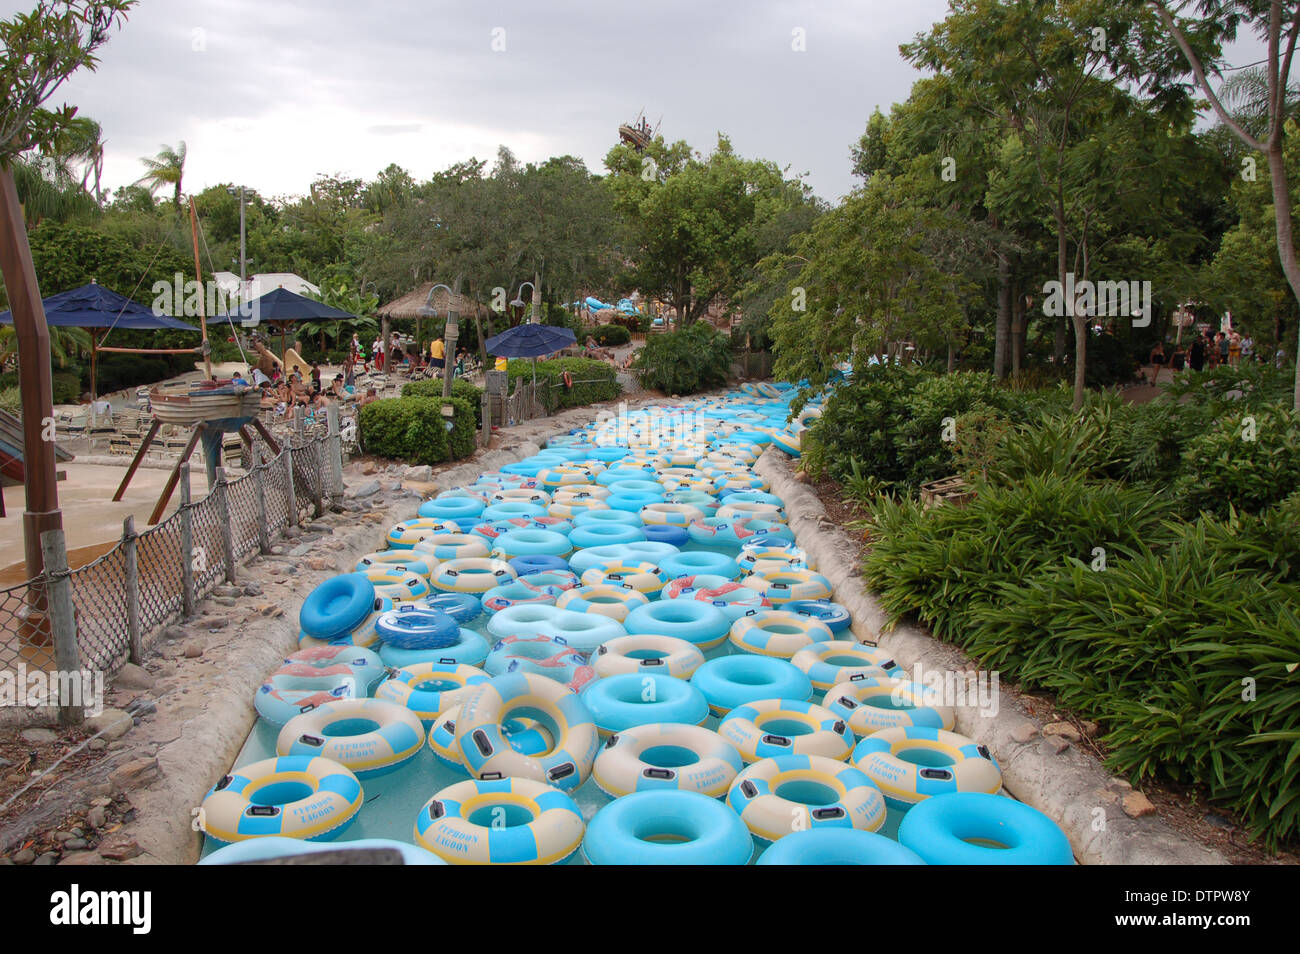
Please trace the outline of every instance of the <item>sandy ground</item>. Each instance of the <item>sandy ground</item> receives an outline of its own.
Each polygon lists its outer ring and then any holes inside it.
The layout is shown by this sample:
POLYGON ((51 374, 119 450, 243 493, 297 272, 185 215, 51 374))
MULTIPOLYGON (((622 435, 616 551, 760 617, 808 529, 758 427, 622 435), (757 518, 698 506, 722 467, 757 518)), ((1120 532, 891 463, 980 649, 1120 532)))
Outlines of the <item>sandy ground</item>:
MULTIPOLYGON (((122 501, 115 503, 111 500, 125 471, 125 462, 121 468, 74 462, 60 464, 59 469, 67 473, 67 480, 58 482, 58 491, 69 555, 69 564, 74 568, 92 560, 120 538, 125 517, 134 513, 137 533, 147 529, 146 523, 169 475, 169 471, 142 467, 136 473, 122 501)), ((9 585, 26 578, 22 558, 24 545, 22 515, 25 503, 23 487, 5 487, 6 516, 0 520, 0 561, 6 565, 0 572, 0 584, 9 585)), ((206 484, 200 467, 192 485, 196 497, 206 496, 206 484)), ((180 496, 177 491, 168 507, 167 514, 173 513, 180 496)))

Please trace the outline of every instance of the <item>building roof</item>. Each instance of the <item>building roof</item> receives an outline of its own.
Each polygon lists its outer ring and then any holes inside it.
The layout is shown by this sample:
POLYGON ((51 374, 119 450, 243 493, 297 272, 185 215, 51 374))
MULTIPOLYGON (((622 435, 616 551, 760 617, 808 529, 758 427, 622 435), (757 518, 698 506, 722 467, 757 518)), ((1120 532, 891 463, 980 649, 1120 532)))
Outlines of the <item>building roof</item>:
MULTIPOLYGON (((375 309, 377 316, 393 319, 413 319, 429 317, 420 313, 420 309, 427 305, 430 290, 438 283, 429 281, 422 284, 410 292, 375 309)), ((456 310, 463 315, 472 315, 480 306, 461 295, 456 297, 456 310)), ((435 297, 435 306, 438 311, 438 317, 446 318, 448 297, 446 291, 440 290, 435 297)))
POLYGON ((242 300, 252 300, 278 288, 282 288, 299 295, 309 292, 316 295, 320 293, 320 288, 294 273, 269 273, 255 274, 242 284, 237 274, 226 271, 216 271, 213 276, 220 290, 229 295, 237 295, 242 300))

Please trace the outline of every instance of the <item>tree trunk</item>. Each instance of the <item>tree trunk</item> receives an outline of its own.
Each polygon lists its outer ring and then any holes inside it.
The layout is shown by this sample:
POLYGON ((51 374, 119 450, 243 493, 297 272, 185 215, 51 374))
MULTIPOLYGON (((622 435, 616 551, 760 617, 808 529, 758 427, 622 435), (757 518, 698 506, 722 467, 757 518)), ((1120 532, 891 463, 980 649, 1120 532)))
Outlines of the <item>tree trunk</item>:
POLYGON ((1023 296, 1017 287, 1013 290, 1012 305, 1011 351, 1012 377, 1018 377, 1022 367, 1027 321, 1026 308, 1023 296))
MULTIPOLYGON (((1294 296, 1300 303, 1300 266, 1297 265, 1291 219, 1291 202, 1283 152, 1283 139, 1281 135, 1275 135, 1269 140, 1268 159, 1272 184, 1279 257, 1282 268, 1294 296)), ((1296 369, 1293 392, 1293 408, 1300 413, 1300 339, 1295 353, 1296 369)))
POLYGON ((1006 375, 1007 355, 1010 333, 1012 302, 1011 271, 1009 258, 1005 254, 998 252, 998 299, 995 338, 995 347, 993 373, 998 380, 1002 380, 1006 375))

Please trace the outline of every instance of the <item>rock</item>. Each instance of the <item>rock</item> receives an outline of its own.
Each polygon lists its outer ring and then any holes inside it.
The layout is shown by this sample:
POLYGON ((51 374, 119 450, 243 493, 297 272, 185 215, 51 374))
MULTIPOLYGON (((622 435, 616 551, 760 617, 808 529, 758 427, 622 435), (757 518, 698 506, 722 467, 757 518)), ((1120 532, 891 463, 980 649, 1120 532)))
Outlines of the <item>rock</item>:
POLYGON ((1140 818, 1155 812, 1155 807, 1141 791, 1131 791, 1123 798, 1122 805, 1123 810, 1130 818, 1140 818))
POLYGON ((359 487, 353 494, 354 497, 360 499, 372 496, 380 492, 381 486, 379 480, 372 480, 359 487))
POLYGON ((228 617, 214 617, 204 621, 204 625, 211 631, 226 628, 231 622, 228 617))
POLYGON ((271 546, 270 549, 271 554, 276 555, 280 555, 282 556, 287 554, 287 548, 281 545, 276 544, 271 546))
POLYGON ((119 708, 106 708, 97 716, 93 716, 86 720, 86 728, 94 732, 100 733, 100 737, 111 742, 116 738, 120 738, 131 730, 131 716, 119 708))
POLYGON ((1061 754, 1069 748, 1069 743, 1064 739, 1058 736, 1053 736, 1044 738, 1042 745, 1044 750, 1049 754, 1056 755, 1061 754))
POLYGON ((93 807, 106 807, 112 804, 112 799, 104 795, 100 796, 97 796, 91 799, 90 804, 93 807))
POLYGON ((363 514, 362 519, 369 523, 378 524, 387 522, 389 518, 386 517, 384 513, 370 511, 363 514))
POLYGON ((236 598, 243 595, 243 590, 240 586, 228 584, 221 584, 214 587, 212 592, 217 596, 223 597, 236 598))
POLYGON ((315 557, 307 560, 307 564, 312 570, 321 571, 327 570, 332 571, 338 569, 335 563, 324 558, 315 557))
POLYGON ((115 790, 122 791, 138 787, 146 787, 161 778, 162 773, 157 758, 139 758, 129 761, 113 770, 109 777, 109 781, 115 790))
POLYGON ((219 606, 232 607, 236 605, 236 599, 229 597, 215 596, 210 599, 219 606))
POLYGON ((164 637, 168 640, 178 641, 187 638, 188 634, 184 628, 177 626, 169 626, 164 629, 164 637))
POLYGON ((1030 742, 1037 737, 1039 733, 1036 725, 1030 721, 1022 724, 1012 731, 1011 738, 1016 742, 1023 744, 1030 742))
POLYGON ((47 866, 57 864, 60 856, 58 852, 54 851, 50 851, 43 854, 32 863, 35 865, 43 865, 47 866))
POLYGON ((1094 738, 1098 735, 1099 727, 1096 722, 1081 720, 1081 725, 1084 735, 1090 738, 1094 738))
POLYGON ((423 465, 421 466, 408 466, 402 475, 402 479, 406 481, 422 483, 427 483, 431 481, 432 477, 432 470, 430 465, 423 465))
POLYGON ((261 585, 255 582, 249 582, 243 588, 244 595, 251 597, 263 595, 263 589, 261 585))
POLYGON ((64 844, 64 848, 68 850, 83 850, 88 847, 88 843, 84 838, 78 837, 74 837, 67 840, 64 844))
POLYGON ((106 808, 102 806, 98 806, 90 808, 86 815, 86 824, 93 830, 98 830, 102 828, 106 822, 107 814, 106 808))
POLYGON ((64 843, 76 837, 70 832, 58 831, 53 834, 53 839, 57 842, 64 843))
POLYGON ((76 866, 81 865, 91 865, 100 863, 102 859, 100 855, 94 851, 87 850, 66 854, 59 862, 59 866, 70 865, 76 866))
POLYGON ((293 540, 301 536, 301 532, 297 527, 289 526, 282 531, 282 535, 287 539, 293 540))
POLYGON ((204 648, 202 644, 197 641, 191 641, 185 644, 183 651, 184 658, 200 658, 204 652, 204 648))
POLYGON ((24 741, 31 744, 45 744, 56 743, 59 738, 58 734, 53 730, 46 728, 31 728, 20 731, 20 738, 24 741))
POLYGON ((1212 811, 1205 814, 1205 822, 1213 827, 1224 829, 1233 829, 1235 826, 1231 819, 1212 811))
POLYGON ((13 855, 12 859, 16 865, 28 865, 33 863, 36 858, 35 852, 29 848, 24 848, 13 855))
POLYGON ((132 663, 125 663, 121 668, 114 679, 114 684, 116 688, 138 689, 143 690, 152 689, 156 682, 155 677, 142 667, 132 663))
POLYGON ((374 462, 367 461, 361 468, 361 474, 365 476, 370 476, 375 474, 378 472, 378 468, 374 462))
POLYGON ((310 553, 313 549, 312 543, 304 543, 294 547, 294 548, 288 552, 288 556, 298 558, 303 557, 310 553))
POLYGON ((105 750, 108 747, 109 743, 105 738, 99 737, 101 738, 94 738, 87 743, 87 748, 91 751, 97 752, 105 750))
POLYGON ((142 850, 134 840, 122 835, 116 835, 104 841, 99 847, 98 852, 101 857, 109 860, 120 861, 129 860, 142 854, 142 850))
POLYGON ((1082 739, 1082 735, 1074 725, 1064 722, 1057 722, 1045 726, 1042 731, 1045 737, 1057 736, 1065 739, 1071 742, 1077 742, 1082 739))

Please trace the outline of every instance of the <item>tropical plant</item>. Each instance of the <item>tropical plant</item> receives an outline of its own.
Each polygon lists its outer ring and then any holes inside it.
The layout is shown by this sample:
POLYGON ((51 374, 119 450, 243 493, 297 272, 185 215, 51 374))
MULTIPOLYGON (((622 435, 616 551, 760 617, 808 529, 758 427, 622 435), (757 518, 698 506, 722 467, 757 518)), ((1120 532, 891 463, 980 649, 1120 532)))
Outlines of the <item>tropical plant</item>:
POLYGON ((152 195, 165 186, 172 186, 174 191, 174 206, 178 216, 181 211, 182 186, 187 150, 185 142, 181 141, 176 149, 163 143, 158 154, 153 158, 144 157, 140 160, 148 170, 135 184, 144 186, 152 195))

